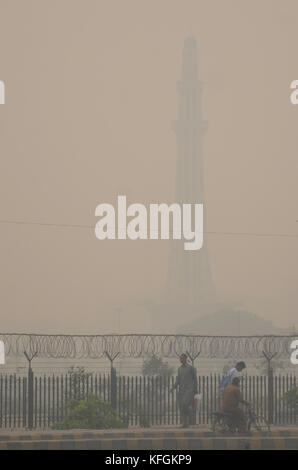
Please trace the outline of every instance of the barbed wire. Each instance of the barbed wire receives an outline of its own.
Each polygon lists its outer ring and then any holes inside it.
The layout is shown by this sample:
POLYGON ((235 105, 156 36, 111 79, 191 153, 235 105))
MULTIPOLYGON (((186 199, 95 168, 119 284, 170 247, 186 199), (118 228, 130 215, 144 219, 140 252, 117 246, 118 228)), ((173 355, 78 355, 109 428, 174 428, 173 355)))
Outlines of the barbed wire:
POLYGON ((118 335, 63 335, 4 333, 0 334, 0 338, 4 343, 6 356, 11 357, 23 356, 24 352, 33 353, 37 352, 37 357, 41 358, 62 359, 94 359, 106 357, 106 352, 112 356, 118 353, 120 358, 142 358, 154 355, 167 358, 176 357, 187 351, 192 357, 200 353, 200 358, 224 358, 243 359, 263 357, 263 352, 281 359, 289 358, 291 353, 291 343, 297 336, 226 336, 173 335, 134 334, 118 335))

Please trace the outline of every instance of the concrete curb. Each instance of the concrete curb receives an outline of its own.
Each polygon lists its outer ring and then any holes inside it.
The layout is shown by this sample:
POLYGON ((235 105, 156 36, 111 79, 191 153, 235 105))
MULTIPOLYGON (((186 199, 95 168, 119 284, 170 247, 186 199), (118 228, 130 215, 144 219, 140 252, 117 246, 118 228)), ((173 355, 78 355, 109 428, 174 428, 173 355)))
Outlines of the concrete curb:
POLYGON ((145 439, 162 438, 164 439, 173 438, 177 439, 182 438, 196 439, 207 438, 234 438, 246 439, 255 438, 292 438, 296 437, 298 440, 298 426, 296 429, 278 430, 272 430, 271 432, 263 431, 254 431, 247 435, 242 436, 214 433, 210 431, 190 430, 158 430, 138 431, 116 430, 112 431, 106 430, 82 430, 38 432, 29 432, 5 434, 0 434, 0 442, 13 441, 34 441, 67 440, 87 440, 110 439, 145 439))
POLYGON ((109 450, 113 451, 122 450, 152 450, 156 453, 159 450, 288 450, 298 450, 298 437, 289 437, 285 438, 279 437, 271 438, 262 438, 252 437, 248 438, 232 437, 217 437, 213 438, 209 437, 193 438, 182 437, 178 438, 150 438, 146 438, 98 439, 74 439, 30 440, 22 441, 10 440, 6 442, 0 442, 0 450, 109 450))

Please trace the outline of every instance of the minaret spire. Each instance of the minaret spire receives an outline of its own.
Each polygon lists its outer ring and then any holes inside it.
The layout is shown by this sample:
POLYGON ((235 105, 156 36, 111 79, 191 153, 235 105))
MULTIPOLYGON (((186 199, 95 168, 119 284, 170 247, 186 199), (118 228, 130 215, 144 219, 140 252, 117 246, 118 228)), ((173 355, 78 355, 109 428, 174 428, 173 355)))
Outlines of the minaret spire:
MULTIPOLYGON (((184 41, 181 79, 178 83, 178 118, 173 124, 173 128, 176 135, 177 143, 176 188, 176 202, 181 204, 186 203, 204 203, 204 226, 206 219, 206 210, 204 190, 204 166, 202 146, 203 142, 203 136, 207 128, 207 123, 202 118, 202 84, 198 78, 198 64, 196 40, 192 35, 184 41)), ((215 304, 214 288, 211 277, 206 239, 204 234, 204 244, 202 249, 196 252, 187 252, 177 246, 177 241, 172 242, 169 263, 168 286, 168 298, 173 305, 184 312, 184 320, 190 319, 195 316, 201 315, 210 311, 210 306, 215 304)))
POLYGON ((195 38, 191 36, 185 40, 184 45, 183 57, 182 70, 182 80, 186 82, 189 81, 193 82, 193 80, 198 78, 197 76, 198 72, 197 53, 197 48, 195 38))

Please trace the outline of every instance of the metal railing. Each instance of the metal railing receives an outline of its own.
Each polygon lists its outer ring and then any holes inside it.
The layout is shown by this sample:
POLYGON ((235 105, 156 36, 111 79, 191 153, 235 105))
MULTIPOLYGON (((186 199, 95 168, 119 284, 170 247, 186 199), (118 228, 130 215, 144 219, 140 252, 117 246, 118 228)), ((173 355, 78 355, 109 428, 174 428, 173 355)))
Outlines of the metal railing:
MULTIPOLYGON (((76 378, 68 374, 35 377, 31 368, 30 377, 18 377, 14 375, 0 375, 0 428, 14 429, 19 428, 37 429, 48 428, 64 419, 67 414, 69 400, 74 398, 80 400, 88 399, 91 394, 99 396, 106 402, 110 403, 124 423, 128 426, 161 426, 176 425, 180 422, 177 396, 176 391, 170 391, 174 383, 174 377, 160 376, 117 376, 114 370, 112 380, 110 375, 93 374, 76 378)), ((259 376, 242 376, 241 387, 245 399, 251 402, 254 411, 264 416, 272 423, 277 425, 298 424, 298 410, 293 407, 289 407, 283 398, 287 392, 296 388, 298 384, 296 376, 289 374, 285 375, 259 376)), ((195 422, 199 425, 209 425, 212 412, 220 409, 219 384, 223 376, 216 374, 198 376, 198 384, 202 397, 200 410, 196 413, 195 422)))

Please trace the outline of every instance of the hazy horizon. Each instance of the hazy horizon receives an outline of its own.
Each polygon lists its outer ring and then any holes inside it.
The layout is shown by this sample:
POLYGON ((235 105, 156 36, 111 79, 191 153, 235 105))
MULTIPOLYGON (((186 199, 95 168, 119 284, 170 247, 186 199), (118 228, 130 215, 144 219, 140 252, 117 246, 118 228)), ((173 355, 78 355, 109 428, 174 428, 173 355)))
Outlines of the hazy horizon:
POLYGON ((86 334, 169 331, 190 320, 181 313, 170 322, 151 310, 162 308, 171 242, 164 240, 97 240, 94 233, 96 205, 106 202, 115 205, 117 195, 126 194, 129 203, 175 202, 176 140, 171 126, 178 114, 177 82, 181 79, 183 45, 186 38, 194 36, 198 50, 198 77, 203 82, 202 113, 209 126, 203 143, 206 225, 210 266, 219 307, 242 309, 259 315, 282 329, 297 323, 298 241, 298 190, 297 186, 298 108, 290 104, 290 83, 298 77, 295 55, 298 36, 296 24, 298 5, 295 1, 202 1, 154 0, 150 2, 131 0, 124 1, 30 0, 23 2, 2 0, 0 7, 0 79, 6 83, 6 104, 0 106, 1 189, 0 210, 1 250, 1 332, 63 333, 86 334), (41 223, 37 225, 10 223, 6 221, 41 223))

